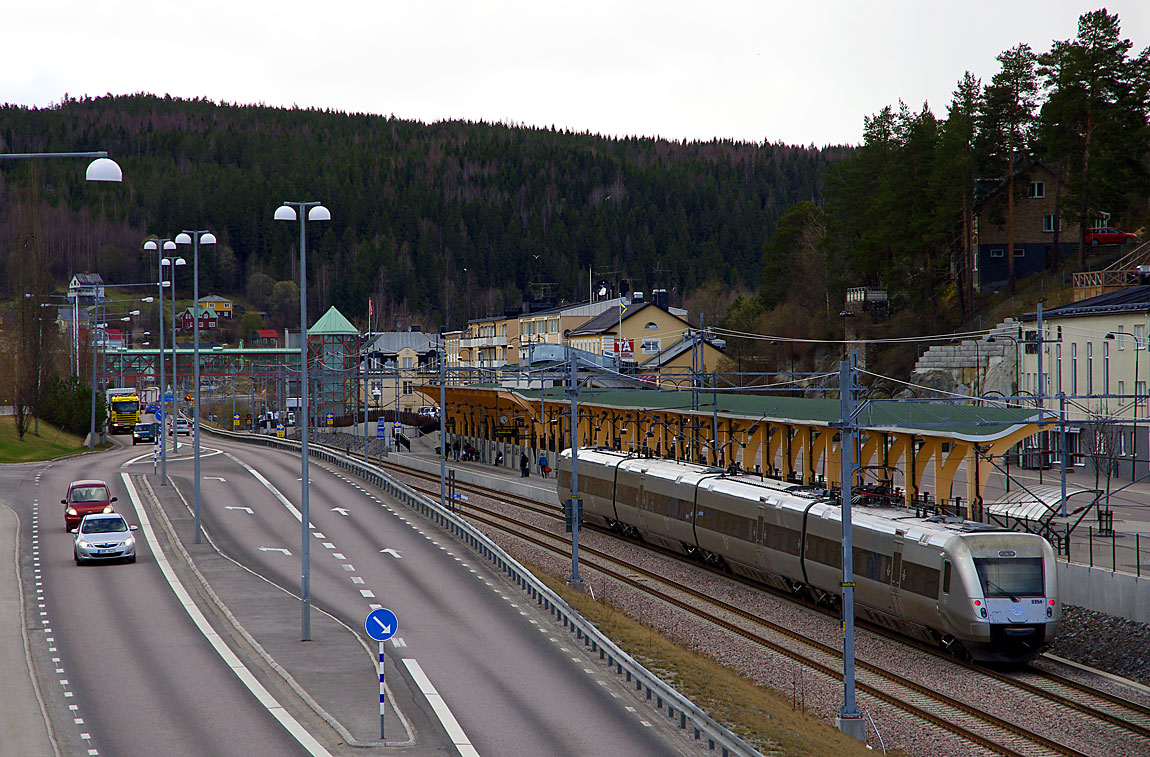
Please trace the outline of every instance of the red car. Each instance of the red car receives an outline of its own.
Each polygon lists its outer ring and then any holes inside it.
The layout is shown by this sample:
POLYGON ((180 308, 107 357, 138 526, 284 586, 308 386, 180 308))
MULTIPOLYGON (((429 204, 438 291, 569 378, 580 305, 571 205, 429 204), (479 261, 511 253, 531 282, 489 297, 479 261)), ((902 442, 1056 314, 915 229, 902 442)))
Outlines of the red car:
POLYGON ((92 479, 73 481, 69 486, 67 497, 60 502, 65 506, 64 515, 66 530, 70 531, 79 526, 80 522, 86 515, 98 513, 110 513, 114 511, 112 503, 119 499, 110 495, 110 491, 105 481, 92 479))
POLYGON ((1092 245, 1096 245, 1123 244, 1128 241, 1138 241, 1138 237, 1132 233, 1124 232, 1116 228, 1110 227, 1095 227, 1087 229, 1085 236, 1085 243, 1092 245))

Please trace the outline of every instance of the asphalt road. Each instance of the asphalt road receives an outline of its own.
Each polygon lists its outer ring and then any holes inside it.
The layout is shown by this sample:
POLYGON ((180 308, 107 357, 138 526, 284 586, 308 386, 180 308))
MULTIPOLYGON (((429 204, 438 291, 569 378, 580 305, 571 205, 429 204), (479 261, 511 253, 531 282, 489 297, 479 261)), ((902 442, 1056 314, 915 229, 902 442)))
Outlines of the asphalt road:
MULTIPOLYGON (((398 640, 388 645, 388 653, 404 676, 410 660, 416 660, 480 755, 515 754, 580 755, 625 753, 662 754, 688 752, 692 747, 651 722, 651 713, 633 708, 616 682, 599 667, 589 674, 585 660, 566 646, 569 642, 540 619, 531 602, 515 592, 473 554, 400 507, 388 510, 378 494, 314 463, 310 466, 311 584, 313 603, 358 629, 371 608, 384 605, 399 616, 398 640)), ((209 445, 226 453, 202 459, 202 522, 223 551, 278 584, 299 589, 300 519, 247 468, 253 469, 297 508, 300 497, 300 458, 275 450, 212 439, 209 445)), ((407 706, 423 709, 428 705, 417 698, 407 706)))
POLYGON ((72 551, 73 536, 65 531, 61 501, 71 479, 103 478, 118 498, 117 509, 137 524, 119 473, 121 464, 133 455, 130 448, 49 464, 4 490, 2 495, 26 525, 22 550, 31 557, 25 591, 41 590, 43 609, 33 613, 31 640, 35 667, 61 749, 66 754, 147 755, 226 755, 263 753, 304 754, 303 750, 239 681, 192 623, 158 569, 150 543, 137 531, 138 563, 75 566, 72 551))
MULTIPOLYGON (((0 501, 11 506, 21 521, 21 553, 32 662, 62 754, 151 755, 305 754, 305 750, 239 680, 189 617, 161 572, 149 538, 159 539, 173 564, 178 562, 162 528, 151 538, 137 531, 138 563, 75 566, 60 502, 71 479, 100 477, 108 482, 129 522, 140 523, 121 473, 148 474, 179 537, 208 578, 221 575, 221 596, 238 596, 235 616, 294 639, 269 639, 268 650, 283 650, 283 663, 359 742, 378 738, 378 684, 369 654, 361 676, 347 673, 346 644, 338 660, 323 658, 336 648, 321 637, 298 642, 300 566, 301 541, 299 457, 264 448, 223 442, 204 434, 202 464, 202 526, 211 543, 192 544, 191 516, 172 489, 160 489, 143 445, 0 473, 0 501)), ((320 634, 339 634, 334 623, 318 623, 323 609, 360 633, 369 610, 382 604, 399 615, 399 634, 387 645, 388 681, 405 719, 389 714, 388 746, 405 754, 688 754, 697 749, 633 697, 613 675, 593 664, 536 607, 471 552, 399 506, 388 507, 380 494, 313 463, 311 467, 311 594, 320 634)), ((193 502, 191 447, 181 439, 181 456, 169 456, 168 471, 189 504, 193 502)), ((341 751, 331 731, 313 721, 308 728, 335 753, 341 751)), ((205 611, 220 638, 233 636, 220 619, 205 611)), ((270 674, 247 661, 265 682, 270 674)))

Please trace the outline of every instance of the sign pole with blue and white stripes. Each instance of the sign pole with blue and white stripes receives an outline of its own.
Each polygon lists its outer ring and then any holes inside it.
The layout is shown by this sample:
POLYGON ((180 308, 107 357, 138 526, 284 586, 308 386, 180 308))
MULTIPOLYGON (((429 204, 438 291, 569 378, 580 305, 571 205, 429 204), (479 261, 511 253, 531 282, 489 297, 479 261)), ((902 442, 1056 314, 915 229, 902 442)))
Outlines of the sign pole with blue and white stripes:
POLYGON ((372 611, 367 617, 365 624, 366 631, 370 638, 379 642, 378 668, 379 672, 380 734, 381 741, 385 738, 385 651, 384 643, 398 631, 398 621, 396 615, 387 608, 379 608, 372 611))

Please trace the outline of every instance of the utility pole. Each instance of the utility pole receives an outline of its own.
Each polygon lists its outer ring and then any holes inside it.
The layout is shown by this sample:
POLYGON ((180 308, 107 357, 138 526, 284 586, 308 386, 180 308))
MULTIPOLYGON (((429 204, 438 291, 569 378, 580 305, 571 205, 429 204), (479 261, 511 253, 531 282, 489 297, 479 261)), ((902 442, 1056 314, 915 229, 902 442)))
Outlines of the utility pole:
POLYGON ((581 501, 578 494, 578 405, 577 401, 578 381, 578 358, 573 349, 568 347, 570 362, 570 387, 569 391, 571 412, 571 494, 567 505, 570 509, 570 518, 572 538, 572 573, 566 584, 582 592, 584 584, 578 570, 578 540, 581 516, 581 501))
POLYGON ((843 629, 844 699, 837 721, 839 730, 861 741, 865 741, 865 723, 855 701, 854 596, 853 550, 851 509, 854 478, 854 453, 856 429, 854 419, 854 364, 857 359, 857 352, 852 350, 848 359, 840 362, 840 376, 841 422, 837 424, 840 430, 842 556, 841 608, 843 629))

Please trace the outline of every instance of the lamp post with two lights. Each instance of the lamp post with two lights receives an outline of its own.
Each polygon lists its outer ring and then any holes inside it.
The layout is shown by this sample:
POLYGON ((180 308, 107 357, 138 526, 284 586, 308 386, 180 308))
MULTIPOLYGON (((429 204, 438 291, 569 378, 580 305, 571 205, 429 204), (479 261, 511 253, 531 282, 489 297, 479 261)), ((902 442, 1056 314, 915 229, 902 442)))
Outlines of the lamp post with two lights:
POLYGON ((164 439, 162 416, 165 405, 163 401, 165 389, 165 351, 164 346, 163 311, 164 289, 165 283, 163 274, 164 266, 164 253, 175 252, 176 246, 172 239, 154 239, 144 242, 143 250, 157 252, 159 259, 158 266, 159 312, 159 348, 158 352, 161 419, 159 431, 161 458, 161 486, 167 486, 166 461, 166 443, 164 439))
POLYGON ((308 441, 309 408, 308 403, 308 346, 306 240, 306 221, 331 221, 331 212, 318 201, 286 201, 274 212, 274 219, 280 221, 298 221, 300 233, 300 289, 301 345, 300 415, 302 422, 301 447, 301 523, 302 535, 301 564, 301 640, 310 641, 310 563, 308 441))
POLYGON ((174 239, 177 245, 193 245, 193 328, 194 332, 193 363, 194 378, 193 413, 194 485, 194 510, 195 528, 194 543, 201 543, 201 486, 200 477, 201 469, 200 452, 201 448, 200 425, 200 370, 199 351, 200 311, 198 285, 198 255, 200 245, 214 245, 217 241, 215 235, 207 230, 185 230, 174 239))

